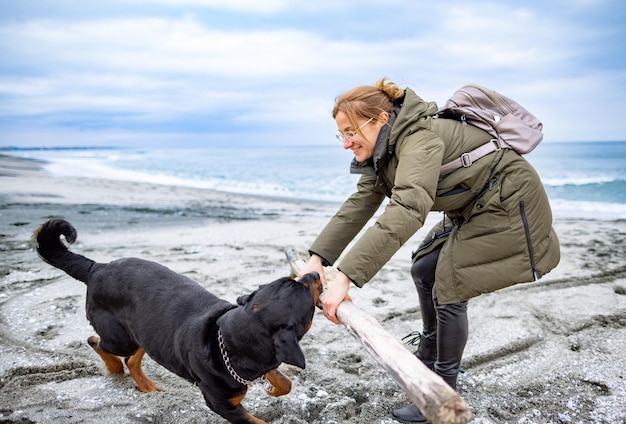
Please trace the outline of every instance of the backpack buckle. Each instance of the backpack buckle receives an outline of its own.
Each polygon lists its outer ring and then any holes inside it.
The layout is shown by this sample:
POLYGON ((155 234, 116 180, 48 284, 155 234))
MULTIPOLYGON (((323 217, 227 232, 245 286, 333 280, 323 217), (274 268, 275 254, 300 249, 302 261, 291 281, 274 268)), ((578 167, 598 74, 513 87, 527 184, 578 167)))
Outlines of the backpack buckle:
POLYGON ((465 168, 469 167, 472 165, 473 161, 469 153, 463 153, 460 157, 461 162, 461 166, 465 168))

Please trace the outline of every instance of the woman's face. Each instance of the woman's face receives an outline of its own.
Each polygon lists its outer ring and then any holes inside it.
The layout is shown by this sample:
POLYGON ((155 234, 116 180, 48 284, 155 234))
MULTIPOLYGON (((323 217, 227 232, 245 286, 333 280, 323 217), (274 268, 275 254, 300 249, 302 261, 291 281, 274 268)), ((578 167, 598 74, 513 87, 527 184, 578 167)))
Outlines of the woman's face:
POLYGON ((351 149, 356 159, 361 162, 373 157, 375 145, 381 128, 386 121, 380 118, 368 120, 364 118, 357 121, 357 128, 353 126, 348 117, 343 111, 339 111, 336 115, 335 120, 340 134, 343 134, 343 145, 344 149, 351 149), (353 132, 355 136, 350 136, 353 132))

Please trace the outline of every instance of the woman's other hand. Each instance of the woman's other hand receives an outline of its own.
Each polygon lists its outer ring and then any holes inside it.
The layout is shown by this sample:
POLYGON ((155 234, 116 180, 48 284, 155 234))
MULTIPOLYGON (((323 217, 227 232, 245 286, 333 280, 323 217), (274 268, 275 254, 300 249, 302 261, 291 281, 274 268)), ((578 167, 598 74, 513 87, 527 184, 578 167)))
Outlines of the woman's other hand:
POLYGON ((329 284, 327 289, 322 293, 321 300, 323 306, 324 316, 329 320, 336 324, 340 324, 340 322, 335 315, 339 304, 345 300, 352 301, 351 297, 348 294, 351 282, 347 276, 341 272, 339 272, 332 282, 329 284))

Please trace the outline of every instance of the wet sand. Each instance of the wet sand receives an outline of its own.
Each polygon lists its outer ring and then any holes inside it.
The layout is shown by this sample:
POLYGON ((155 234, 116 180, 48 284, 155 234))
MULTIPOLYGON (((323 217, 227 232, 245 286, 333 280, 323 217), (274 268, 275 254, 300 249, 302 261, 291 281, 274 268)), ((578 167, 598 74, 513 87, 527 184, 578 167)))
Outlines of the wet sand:
MULTIPOLYGON (((306 249, 339 205, 226 194, 214 191, 109 180, 61 178, 47 174, 38 162, 0 155, 0 423, 225 423, 205 405, 200 390, 146 358, 145 372, 163 388, 164 392, 141 394, 130 377, 111 377, 85 340, 94 333, 84 315, 85 286, 39 260, 30 238, 34 230, 49 217, 63 217, 79 230, 74 251, 101 262, 131 256, 157 261, 195 280, 215 294, 232 302, 240 295, 290 272, 284 252, 293 247, 304 256, 306 249)), ((626 423, 626 220, 608 221, 556 218, 554 223, 562 243, 562 264, 538 282, 516 286, 469 301, 470 333, 458 389, 476 417, 473 423, 626 423)), ((327 322, 318 310, 312 327, 301 342, 307 363, 305 371, 283 364, 280 369, 293 379, 292 393, 277 399, 267 396, 259 385, 251 388, 243 403, 256 416, 274 424, 327 423, 394 423, 390 411, 408 403, 405 394, 344 327, 327 322)), ((366 287, 350 289, 355 304, 377 319, 387 331, 398 338, 421 328, 417 298, 409 273, 409 256, 428 228, 417 233, 366 287)), ((427 227, 439 218, 435 214, 427 220, 427 227)))

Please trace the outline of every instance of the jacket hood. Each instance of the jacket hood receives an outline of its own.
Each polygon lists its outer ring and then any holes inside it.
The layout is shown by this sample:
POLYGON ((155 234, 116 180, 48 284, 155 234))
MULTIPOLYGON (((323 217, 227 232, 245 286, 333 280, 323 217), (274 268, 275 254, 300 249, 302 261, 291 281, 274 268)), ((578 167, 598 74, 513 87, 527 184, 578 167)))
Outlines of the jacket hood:
POLYGON ((405 134, 415 131, 418 126, 417 123, 419 119, 436 114, 438 109, 435 102, 426 102, 413 91, 410 88, 406 88, 404 97, 402 103, 397 106, 390 115, 389 122, 381 128, 375 145, 373 157, 364 161, 360 162, 355 159, 352 160, 350 172, 353 174, 368 174, 373 175, 377 174, 380 167, 386 160, 388 156, 394 152, 396 142, 405 134))

